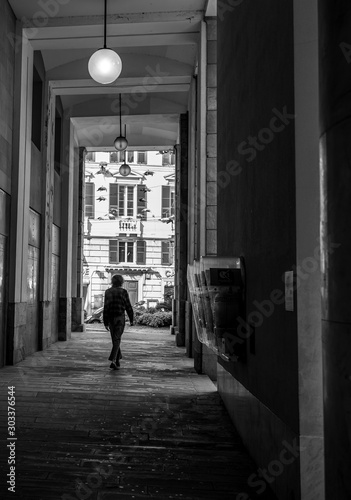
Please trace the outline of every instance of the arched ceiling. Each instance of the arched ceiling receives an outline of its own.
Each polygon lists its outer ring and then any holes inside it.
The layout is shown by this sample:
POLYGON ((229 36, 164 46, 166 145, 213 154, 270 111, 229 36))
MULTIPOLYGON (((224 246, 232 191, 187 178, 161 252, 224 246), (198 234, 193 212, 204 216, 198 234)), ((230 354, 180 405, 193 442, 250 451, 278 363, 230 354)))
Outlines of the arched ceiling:
POLYGON ((177 143, 179 114, 187 112, 190 84, 196 70, 200 27, 206 13, 213 15, 214 0, 107 0, 107 46, 117 51, 122 59, 123 67, 121 75, 113 84, 106 86, 98 84, 90 78, 87 68, 89 56, 103 44, 103 0, 43 0, 39 3, 35 0, 9 0, 16 17, 24 22, 27 35, 35 50, 40 50, 48 77, 54 92, 60 96, 65 111, 72 119, 80 144, 93 149, 94 145, 86 143, 93 130, 99 130, 99 144, 96 149, 104 149, 113 147, 112 137, 119 134, 119 116, 118 96, 120 92, 123 97, 122 114, 127 125, 128 141, 135 147, 170 147, 177 143), (110 126, 100 128, 105 119, 110 126))

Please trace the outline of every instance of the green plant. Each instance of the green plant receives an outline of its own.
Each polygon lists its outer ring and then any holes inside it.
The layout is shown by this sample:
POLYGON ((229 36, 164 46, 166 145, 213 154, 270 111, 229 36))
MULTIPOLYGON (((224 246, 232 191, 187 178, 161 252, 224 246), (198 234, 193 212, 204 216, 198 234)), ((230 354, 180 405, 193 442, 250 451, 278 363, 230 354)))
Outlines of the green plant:
POLYGON ((168 287, 164 294, 164 302, 170 305, 171 306, 172 301, 174 298, 174 287, 168 287))
POLYGON ((153 314, 158 310, 154 307, 149 307, 146 311, 148 313, 153 314))
POLYGON ((167 326, 171 325, 172 321, 172 313, 168 312, 159 312, 149 313, 147 312, 135 318, 136 324, 154 327, 158 327, 167 326))

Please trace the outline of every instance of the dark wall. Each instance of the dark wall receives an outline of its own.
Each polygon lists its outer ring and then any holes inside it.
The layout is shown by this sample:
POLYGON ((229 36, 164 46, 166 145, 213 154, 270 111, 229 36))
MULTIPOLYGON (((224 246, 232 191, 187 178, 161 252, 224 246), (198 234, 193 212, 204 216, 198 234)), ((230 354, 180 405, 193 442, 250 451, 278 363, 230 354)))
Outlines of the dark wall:
POLYGON ((247 269, 247 314, 259 311, 259 304, 265 301, 266 312, 250 316, 251 323, 256 325, 255 334, 250 336, 247 361, 240 363, 224 363, 224 367, 232 373, 242 384, 294 430, 298 432, 298 398, 297 323, 296 312, 286 312, 284 304, 276 305, 270 299, 273 290, 284 290, 283 273, 292 270, 296 260, 295 223, 294 130, 294 101, 293 0, 259 0, 246 0, 234 8, 222 1, 218 13, 218 229, 218 255, 244 256, 247 269))
POLYGON ((351 353, 351 311, 350 307, 351 285, 351 239, 350 235, 351 217, 351 95, 351 6, 348 0, 319 0, 320 64, 320 91, 322 195, 322 253, 325 264, 322 269, 322 325, 323 347, 325 451, 326 498, 346 500, 351 498, 351 423, 350 414, 351 402, 350 379, 351 353))
POLYGON ((56 226, 61 227, 61 178, 57 172, 55 170, 54 175, 54 200, 53 217, 53 221, 56 226))
POLYGON ((32 105, 32 137, 31 160, 31 175, 30 198, 30 207, 40 214, 42 213, 42 193, 43 187, 42 185, 43 175, 42 142, 43 113, 45 70, 43 59, 40 51, 34 51, 33 70, 33 82, 32 105))
POLYGON ((42 181, 42 154, 32 142, 31 157, 31 175, 30 198, 30 207, 37 212, 41 214, 42 212, 42 188, 43 190, 42 181))
POLYGON ((7 0, 0 0, 0 76, 0 139, 0 188, 10 194, 11 178, 12 156, 13 107, 14 83, 14 61, 15 57, 14 44, 14 37, 12 36, 15 32, 15 18, 7 0))
POLYGON ((54 161, 54 166, 55 170, 54 175, 54 204, 53 221, 56 226, 61 227, 61 219, 62 197, 61 186, 64 169, 66 158, 63 157, 62 150, 62 139, 63 133, 62 129, 63 125, 62 120, 63 112, 63 108, 61 99, 59 96, 56 98, 55 115, 55 138, 54 161))

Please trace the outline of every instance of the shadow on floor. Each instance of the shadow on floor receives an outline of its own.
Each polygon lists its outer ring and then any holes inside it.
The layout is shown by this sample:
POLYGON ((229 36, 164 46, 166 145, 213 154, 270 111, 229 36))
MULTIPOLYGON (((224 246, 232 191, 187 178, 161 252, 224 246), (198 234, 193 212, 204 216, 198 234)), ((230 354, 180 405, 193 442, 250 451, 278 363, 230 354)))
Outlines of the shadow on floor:
MULTIPOLYGON (((100 325, 90 325, 85 333, 74 333, 71 341, 54 344, 45 352, 37 353, 14 367, 6 367, 1 372, 1 463, 9 473, 7 440, 7 386, 14 386, 16 398, 16 496, 26 499, 44 500, 49 499, 75 500, 150 499, 269 500, 276 499, 268 488, 258 496, 256 489, 248 485, 248 478, 256 472, 256 467, 248 455, 223 405, 214 385, 207 376, 196 375, 193 368, 193 360, 186 358, 184 349, 176 347, 168 329, 126 328, 122 343, 123 358, 120 371, 110 371, 108 358, 110 347, 109 333, 100 325)), ((4 489, 1 498, 14 498, 14 494, 4 489)))

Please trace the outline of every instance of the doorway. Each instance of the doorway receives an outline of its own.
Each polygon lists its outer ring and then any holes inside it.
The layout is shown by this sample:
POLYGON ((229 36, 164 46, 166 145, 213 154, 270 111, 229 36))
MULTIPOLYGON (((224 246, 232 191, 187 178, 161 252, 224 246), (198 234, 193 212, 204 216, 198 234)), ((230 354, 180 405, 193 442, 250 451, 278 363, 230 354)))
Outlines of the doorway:
POLYGON ((123 287, 128 291, 129 296, 131 304, 134 305, 137 301, 138 303, 138 281, 124 281, 123 287))

